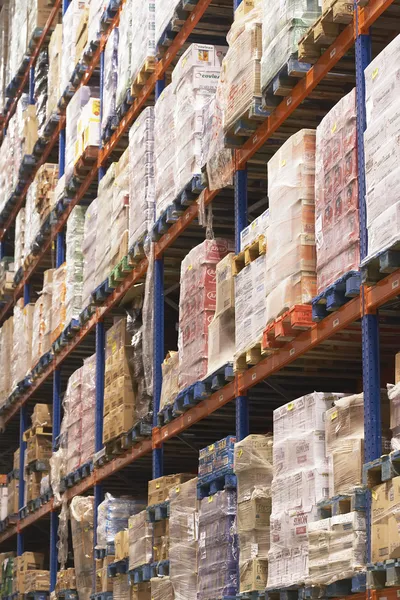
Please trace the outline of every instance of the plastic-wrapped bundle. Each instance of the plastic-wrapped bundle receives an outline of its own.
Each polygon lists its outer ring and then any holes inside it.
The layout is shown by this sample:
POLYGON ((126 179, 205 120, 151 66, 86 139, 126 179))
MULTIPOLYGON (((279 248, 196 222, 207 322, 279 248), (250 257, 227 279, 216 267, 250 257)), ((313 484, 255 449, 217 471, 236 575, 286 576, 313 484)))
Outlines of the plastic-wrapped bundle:
POLYGON ((64 262, 60 267, 54 270, 53 277, 52 311, 52 319, 51 328, 52 326, 51 342, 55 341, 61 333, 66 323, 66 265, 64 262))
POLYGON ((211 598, 222 598, 226 596, 236 596, 238 587, 237 570, 238 551, 234 525, 236 514, 236 491, 226 490, 204 499, 200 501, 199 518, 198 586, 197 595, 198 600, 207 600, 211 598))
POLYGON ((178 394, 179 389, 178 386, 179 362, 179 352, 169 352, 162 364, 162 385, 160 403, 160 410, 172 404, 175 400, 178 394))
POLYGON ((317 129, 316 144, 315 210, 317 266, 317 293, 321 292, 345 273, 352 270, 358 270, 360 261, 357 161, 356 102, 356 94, 354 90, 338 103, 325 117, 317 129))
POLYGON ((122 12, 120 13, 119 30, 118 61, 117 59, 118 70, 117 85, 116 100, 117 108, 124 101, 126 93, 131 86, 132 74, 132 47, 134 38, 132 34, 133 14, 133 0, 126 0, 122 12))
POLYGON ((42 226, 54 205, 54 192, 58 179, 58 165, 50 163, 45 163, 39 168, 33 181, 28 190, 26 199, 25 214, 24 256, 28 256, 32 252, 35 240, 42 226))
POLYGON ((197 489, 197 477, 174 488, 170 492, 169 544, 170 576, 174 594, 175 600, 195 600, 197 591, 197 559, 198 543, 197 530, 198 512, 197 489))
POLYGON ((95 284, 95 288, 99 286, 108 276, 110 272, 111 223, 113 206, 110 200, 112 197, 116 171, 116 163, 112 163, 105 175, 99 183, 98 191, 97 206, 96 239, 96 259, 95 284))
POLYGON ((82 391, 81 395, 82 413, 82 424, 81 428, 83 433, 81 444, 81 464, 84 464, 91 460, 95 451, 95 416, 96 394, 96 355, 94 354, 84 360, 82 375, 82 391))
POLYGON ((106 9, 108 4, 107 0, 89 0, 88 3, 89 14, 88 15, 88 42, 95 42, 100 39, 101 31, 101 18, 103 14, 106 9))
POLYGON ((164 0, 156 4, 155 23, 155 38, 156 46, 161 40, 161 38, 169 23, 174 18, 180 19, 179 18, 177 11, 179 4, 179 0, 164 0))
POLYGON ((77 319, 82 309, 83 271, 83 255, 82 248, 86 207, 75 206, 72 211, 67 222, 66 235, 66 296, 65 300, 66 314, 66 324, 70 323, 72 319, 77 319))
MULTIPOLYGON (((151 600, 173 600, 177 597, 173 586, 172 579, 168 576, 161 577, 151 578, 150 582, 151 584, 151 600)), ((194 587, 194 596, 184 596, 185 600, 189 600, 196 598, 196 587, 194 587)))
POLYGON ((92 592, 93 552, 94 505, 94 498, 90 496, 86 497, 75 496, 72 500, 70 507, 72 538, 76 579, 76 586, 80 600, 89 600, 92 592))
POLYGON ((154 122, 154 139, 159 140, 154 148, 155 156, 155 189, 156 211, 156 219, 160 216, 172 202, 175 198, 176 194, 175 173, 175 157, 176 145, 174 116, 176 99, 173 84, 169 84, 163 91, 157 100, 154 110, 155 121, 154 122))
POLYGON ((224 85, 220 78, 215 95, 208 104, 203 107, 203 129, 202 133, 204 154, 202 160, 202 166, 207 162, 207 174, 210 190, 219 189, 233 184, 233 174, 234 170, 232 150, 224 147, 224 138, 223 120, 224 108, 226 104, 224 93, 224 85))
POLYGON ((266 276, 265 278, 266 260, 265 255, 261 255, 255 260, 251 262, 240 271, 235 279, 235 340, 236 354, 239 355, 246 351, 260 341, 266 324, 266 276))
POLYGON ((26 375, 30 370, 31 365, 32 341, 32 328, 34 304, 28 304, 24 306, 23 299, 19 299, 14 307, 14 316, 12 360, 12 388, 14 389, 20 381, 22 381, 26 375))
POLYGON ((48 95, 48 83, 49 63, 48 48, 46 47, 40 51, 35 67, 34 90, 34 95, 37 119, 38 121, 38 130, 41 132, 46 120, 46 110, 48 95))
POLYGON ((32 334, 32 368, 37 363, 41 356, 47 352, 51 346, 51 342, 50 338, 51 334, 52 300, 53 278, 54 269, 45 271, 44 276, 43 287, 38 299, 35 304, 33 317, 32 334))
POLYGON ((21 208, 16 217, 15 224, 15 232, 14 255, 14 267, 16 274, 23 265, 25 257, 25 207, 21 208))
POLYGON ((111 32, 108 38, 104 53, 104 91, 103 96, 102 119, 101 126, 103 136, 106 130, 106 129, 111 123, 116 114, 116 96, 117 88, 118 66, 118 53, 119 31, 116 26, 111 32))
POLYGON ((63 23, 62 36, 63 34, 62 48, 60 92, 62 94, 66 88, 69 82, 77 62, 80 57, 76 55, 76 33, 78 30, 81 19, 86 8, 87 2, 86 0, 71 0, 67 10, 63 18, 63 23))
POLYGON ((154 107, 146 107, 133 124, 129 133, 129 165, 130 169, 129 186, 129 196, 130 200, 129 213, 129 249, 136 242, 142 240, 149 231, 154 222, 155 214, 154 156, 154 107))
POLYGON ((8 2, 2 6, 0 13, 0 50, 1 48, 0 57, 0 114, 3 114, 6 102, 6 88, 8 83, 7 76, 7 69, 9 45, 10 44, 9 35, 9 9, 8 2))
POLYGON ((106 548, 107 544, 113 543, 116 533, 128 528, 128 521, 131 516, 136 514, 144 509, 146 505, 145 501, 126 498, 114 498, 111 494, 107 493, 104 501, 98 506, 97 545, 98 548, 106 548))
POLYGON ((135 81, 142 68, 148 59, 154 60, 155 52, 155 28, 156 2, 153 0, 133 0, 132 8, 134 17, 132 21, 132 62, 131 67, 132 81, 135 81))
POLYGON ((28 37, 28 27, 27 10, 28 4, 27 0, 11 0, 9 3, 9 21, 10 43, 8 57, 8 63, 6 84, 7 82, 8 85, 17 74, 19 68, 21 67, 24 56, 27 49, 28 37), (11 35, 12 32, 18 32, 18 35, 11 35))
POLYGON ((147 511, 144 510, 136 515, 129 517, 128 531, 129 539, 129 570, 133 569, 142 565, 152 562, 152 558, 153 554, 152 550, 153 542, 153 538, 152 523, 147 521, 147 511))
POLYGON ((261 89, 265 89, 292 55, 297 53, 298 43, 303 36, 321 13, 320 0, 275 0, 262 0, 263 20, 262 34, 263 40, 263 51, 261 63, 261 89))
POLYGON ((3 324, 0 330, 0 364, 4 365, 0 371, 0 406, 3 405, 6 400, 11 393, 12 389, 11 383, 12 381, 10 356, 12 356, 13 342, 13 317, 9 317, 3 324))
POLYGON ((216 265, 231 249, 229 241, 223 239, 207 240, 190 251, 181 263, 178 346, 179 354, 179 389, 182 390, 195 382, 200 380, 207 374, 208 364, 208 327, 214 315, 216 306, 216 265))
POLYGON ((113 578, 112 585, 113 589, 112 598, 116 600, 130 600, 130 587, 128 578, 128 574, 117 574, 115 578, 113 578))
POLYGON ((213 319, 209 326, 208 333, 208 371, 211 374, 228 362, 232 362, 235 351, 235 311, 234 282, 232 268, 232 263, 233 253, 228 255, 217 264, 216 269, 216 311, 213 319))
POLYGON ((65 464, 66 474, 71 473, 78 468, 81 463, 82 427, 82 392, 83 366, 72 374, 68 381, 66 393, 64 398, 64 402, 65 436, 65 464))
POLYGON ((266 278, 266 320, 274 319, 283 310, 295 305, 309 302, 316 294, 316 272, 314 185, 315 175, 315 130, 302 130, 288 139, 268 163, 268 187, 270 224, 267 233, 266 278))
POLYGON ((47 98, 46 113, 46 119, 49 119, 52 114, 56 111, 58 102, 61 95, 60 85, 61 73, 62 49, 62 24, 57 24, 51 36, 48 48, 49 65, 48 74, 48 90, 51 91, 47 98))
POLYGON ((83 267, 83 279, 82 302, 82 307, 85 308, 90 304, 91 295, 95 288, 96 251, 97 212, 98 208, 98 200, 94 199, 87 209, 85 214, 84 231, 84 235, 82 245, 83 258, 84 262, 83 267))
POLYGON ((113 188, 111 224, 110 255, 109 262, 110 270, 117 264, 128 254, 128 239, 129 217, 129 198, 130 176, 130 164, 129 159, 130 155, 129 148, 127 148, 116 165, 115 174, 115 180, 113 188))
MULTIPOLYGON (((78 137, 78 132, 77 128, 80 115, 83 108, 89 101, 92 92, 88 86, 82 86, 76 91, 68 105, 66 111, 66 140, 65 163, 65 179, 67 183, 72 175, 75 158, 76 144, 78 137)), ((73 5, 74 0, 73 1, 68 8, 66 16, 73 5)), ((63 29, 63 32, 66 28, 66 23, 63 29)), ((63 57, 65 56, 63 47, 63 57)), ((63 66, 62 72, 64 72, 64 68, 63 66)))

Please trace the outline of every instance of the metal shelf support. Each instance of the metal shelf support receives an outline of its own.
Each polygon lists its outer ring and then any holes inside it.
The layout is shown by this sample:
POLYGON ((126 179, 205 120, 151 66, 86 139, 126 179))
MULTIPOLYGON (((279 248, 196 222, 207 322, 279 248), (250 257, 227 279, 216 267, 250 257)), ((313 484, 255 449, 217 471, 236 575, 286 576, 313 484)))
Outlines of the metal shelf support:
MULTIPOLYGON (((18 506, 19 510, 23 508, 24 504, 25 488, 25 484, 23 475, 25 466, 24 463, 26 446, 26 442, 24 440, 24 433, 27 427, 27 422, 26 407, 22 406, 20 410, 19 444, 20 451, 19 462, 19 471, 20 475, 19 480, 19 485, 18 506)), ((18 531, 17 536, 17 555, 20 556, 24 553, 24 534, 18 531)))
POLYGON ((66 139, 66 132, 65 127, 60 131, 59 136, 59 178, 60 178, 64 175, 65 171, 65 161, 66 139))
MULTIPOLYGON (((160 403, 162 383, 162 363, 164 359, 164 260, 162 258, 154 260, 154 317, 153 321, 154 351, 153 376, 154 380, 153 385, 153 427, 157 427, 157 417, 160 407, 160 403)), ((162 447, 153 450, 152 461, 152 471, 153 479, 162 476, 163 472, 163 451, 162 447)))
POLYGON ((35 103, 34 93, 35 83, 35 67, 31 65, 29 72, 29 104, 34 105, 35 103))
POLYGON ((25 285, 24 283, 24 306, 25 306, 30 303, 30 284, 26 283, 25 285))

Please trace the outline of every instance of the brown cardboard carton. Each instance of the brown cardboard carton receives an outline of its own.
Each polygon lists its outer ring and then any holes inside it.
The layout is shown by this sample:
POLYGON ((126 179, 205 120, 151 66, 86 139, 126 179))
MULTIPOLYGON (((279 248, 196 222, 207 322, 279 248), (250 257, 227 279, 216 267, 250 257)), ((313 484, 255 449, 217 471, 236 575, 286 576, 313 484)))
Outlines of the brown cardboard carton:
POLYGON ((112 592, 113 590, 113 579, 108 577, 107 566, 103 566, 101 573, 102 573, 101 578, 101 591, 104 592, 112 592))
POLYGON ((113 369, 113 355, 111 354, 105 361, 105 387, 109 386, 110 385, 112 381, 113 369))
POLYGON ((29 464, 37 460, 43 460, 50 459, 52 455, 52 441, 51 436, 47 436, 39 434, 35 434, 27 440, 27 463, 29 464))
POLYGON ((50 586, 50 575, 49 571, 43 570, 30 570, 24 572, 25 578, 25 593, 36 591, 45 591, 49 590, 50 586))
POLYGON ((150 579, 151 587, 151 600, 174 600, 174 593, 172 583, 169 577, 159 577, 150 579))
POLYGON ((36 404, 33 411, 32 418, 31 416, 32 427, 52 427, 52 406, 47 404, 36 404))
POLYGON ((135 407, 132 405, 124 405, 112 410, 109 414, 110 439, 114 439, 122 434, 127 432, 132 428, 134 424, 135 412, 135 407))
POLYGON ((165 477, 162 477, 155 479, 148 482, 148 505, 158 504, 164 501, 165 495, 165 477))
POLYGON ((238 504, 237 511, 237 529, 239 534, 242 532, 258 529, 262 529, 270 525, 270 518, 272 506, 271 497, 260 490, 259 495, 238 504))
POLYGON ((153 561, 158 562, 168 559, 169 539, 166 535, 161 537, 154 537, 153 542, 153 561))
POLYGON ((364 439, 343 439, 340 445, 332 454, 332 461, 331 459, 332 471, 333 495, 345 494, 350 493, 358 486, 362 486, 362 472, 364 460, 364 439))
POLYGON ((19 469, 20 463, 20 450, 19 448, 14 452, 13 459, 13 469, 19 469))
POLYGON ((126 405, 136 405, 136 397, 134 393, 132 382, 130 377, 122 376, 115 379, 113 387, 113 394, 111 400, 111 409, 126 405))
POLYGON ((104 559, 100 558, 101 559, 95 558, 95 570, 97 571, 103 568, 104 563, 104 559))
POLYGON ((131 586, 131 593, 130 600, 151 600, 151 586, 150 582, 145 582, 137 584, 131 586))
POLYGON ((371 538, 371 558, 373 563, 385 561, 389 558, 389 535, 388 524, 387 520, 373 524, 372 523, 371 538))
POLYGON ((125 346, 129 346, 131 341, 131 335, 127 331, 126 322, 126 318, 117 317, 112 327, 107 331, 106 336, 106 359, 111 355, 115 354, 119 349, 125 346))
POLYGON ((153 526, 154 538, 158 538, 170 535, 169 534, 169 519, 163 519, 163 520, 155 522, 154 522, 153 526))
POLYGON ((102 569, 96 569, 95 586, 95 592, 98 593, 102 592, 102 569))
POLYGON ((113 385, 109 384, 105 387, 104 394, 103 411, 103 415, 104 417, 110 413, 112 409, 113 387, 113 385))
POLYGON ((103 422, 103 443, 107 443, 111 438, 110 422, 111 420, 111 413, 109 413, 105 415, 103 422))
POLYGON ((216 305, 215 318, 227 311, 235 308, 235 301, 234 284, 233 269, 232 269, 234 253, 229 253, 216 265, 216 305))
POLYGON ((268 573, 268 559, 255 559, 241 564, 239 568, 240 574, 240 592, 257 591, 262 591, 266 588, 268 573))
POLYGON ((19 480, 12 480, 8 485, 8 497, 7 501, 8 505, 8 515, 13 515, 18 513, 19 507, 19 480))
POLYGON ((130 346, 120 347, 113 355, 112 372, 112 378, 113 380, 117 379, 121 377, 130 378, 131 376, 131 369, 130 365, 133 357, 133 348, 130 346))
POLYGON ((114 543, 115 545, 115 561, 119 561, 129 556, 129 549, 128 530, 122 530, 115 535, 114 543))
POLYGON ((18 571, 38 570, 42 570, 44 563, 44 556, 42 553, 32 552, 24 552, 18 559, 18 571))

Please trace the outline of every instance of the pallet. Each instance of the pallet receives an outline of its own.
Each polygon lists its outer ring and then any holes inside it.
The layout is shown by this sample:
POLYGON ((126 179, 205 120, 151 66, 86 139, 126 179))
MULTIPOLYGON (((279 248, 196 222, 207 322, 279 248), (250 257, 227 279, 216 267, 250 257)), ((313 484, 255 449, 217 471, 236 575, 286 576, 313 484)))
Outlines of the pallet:
POLYGON ((264 109, 262 105, 262 97, 253 97, 248 107, 242 115, 236 119, 234 123, 230 126, 224 134, 224 146, 232 149, 243 146, 244 138, 246 139, 253 135, 259 125, 270 115, 271 111, 264 109))
POLYGON ((400 586, 400 559, 390 559, 383 562, 367 565, 367 589, 372 590, 377 590, 384 589, 388 587, 400 586))
POLYGON ((135 265, 139 263, 146 255, 145 248, 147 236, 149 234, 145 233, 138 240, 134 241, 129 250, 129 260, 127 268, 131 265, 135 265))
POLYGON ((117 288, 120 283, 124 281, 128 274, 134 269, 135 263, 131 259, 129 254, 121 259, 118 263, 112 270, 108 279, 108 287, 112 289, 117 288))
POLYGON ((234 360, 234 365, 233 369, 235 374, 244 371, 260 362, 262 358, 262 340, 255 342, 245 351, 237 355, 234 360))
POLYGON ((232 272, 233 276, 237 276, 243 269, 262 255, 266 254, 267 247, 266 246, 266 240, 264 235, 260 235, 259 237, 250 244, 242 251, 240 252, 232 258, 232 272))
POLYGON ((58 600, 78 600, 78 594, 77 590, 73 589, 68 589, 66 590, 61 590, 57 592, 56 596, 58 600))
POLYGON ((91 594, 90 596, 90 600, 113 600, 113 593, 111 592, 98 592, 100 593, 91 594))
POLYGON ((155 71, 156 61, 155 57, 147 57, 144 62, 143 66, 141 67, 132 84, 130 92, 133 99, 138 97, 143 87, 154 72, 155 71))
POLYGON ((61 479, 60 486, 60 491, 64 492, 67 489, 72 487, 85 478, 90 476, 94 468, 93 461, 88 461, 66 476, 61 479))
POLYGON ((114 562, 108 565, 107 570, 107 576, 111 578, 115 577, 119 574, 125 574, 128 572, 129 562, 129 558, 125 558, 114 562))
POLYGON ((263 110, 270 113, 276 108, 281 101, 281 98, 290 95, 293 88, 301 78, 305 77, 306 73, 310 70, 311 64, 299 60, 297 52, 290 55, 287 60, 270 81, 263 90, 262 103, 263 110))
POLYGON ((232 489, 236 489, 237 483, 237 479, 231 466, 216 473, 212 473, 203 477, 199 477, 197 485, 197 497, 199 501, 206 497, 211 496, 223 490, 232 489))
POLYGON ((267 593, 264 589, 264 591, 252 591, 244 592, 237 594, 236 599, 237 600, 267 600, 267 593))
POLYGON ((149 506, 146 508, 147 514, 147 521, 152 523, 167 519, 170 515, 170 504, 169 500, 164 502, 149 506))
POLYGON ((361 275, 360 271, 349 271, 343 275, 336 281, 315 297, 312 301, 312 317, 314 322, 319 322, 325 318, 329 313, 337 311, 340 307, 347 303, 351 299, 360 295, 361 275))
POLYGON ((80 326, 83 327, 91 318, 95 313, 96 309, 94 304, 90 303, 86 308, 82 310, 79 316, 79 318, 80 326))
POLYGON ((312 307, 309 305, 296 305, 288 310, 272 322, 268 324, 264 330, 263 335, 261 350, 263 356, 269 355, 277 351, 288 342, 292 341, 302 332, 308 330, 313 326, 312 315, 312 307))
POLYGON ((342 28, 341 25, 347 25, 353 20, 354 10, 354 2, 347 0, 336 0, 336 2, 322 14, 320 18, 312 25, 308 31, 299 42, 299 60, 307 63, 314 64, 320 57, 324 50, 330 46, 337 38, 342 28))
POLYGON ((49 460, 35 460, 26 465, 26 469, 28 473, 43 472, 49 471, 50 467, 49 464, 49 460))
POLYGON ((129 570, 129 581, 130 585, 133 585, 148 581, 154 577, 160 577, 164 576, 169 575, 169 560, 166 560, 155 563, 151 563, 142 565, 131 570, 129 570))
POLYGON ((107 556, 115 556, 115 546, 114 542, 109 542, 111 543, 107 543, 106 548, 96 548, 94 553, 96 559, 103 559, 107 556))
POLYGON ((338 598, 354 594, 365 593, 366 589, 366 571, 361 571, 353 574, 353 576, 348 578, 339 580, 328 585, 306 586, 300 590, 301 596, 299 593, 299 600, 313 600, 317 598, 338 598))
POLYGON ((35 426, 28 429, 24 432, 23 433, 23 441, 26 442, 30 439, 36 435, 40 435, 51 436, 52 434, 52 426, 35 426))
POLYGON ((361 271, 362 283, 369 285, 374 285, 389 274, 392 273, 400 268, 400 240, 385 249, 366 259, 361 264, 361 271))
POLYGON ((113 291, 113 288, 110 288, 108 282, 108 278, 102 282, 92 293, 92 301, 94 305, 100 305, 104 303, 104 302, 113 291))
POLYGON ((181 29, 183 25, 189 18, 191 12, 197 4, 199 0, 180 0, 174 12, 178 15, 179 20, 176 24, 176 19, 172 18, 157 41, 156 39, 156 52, 158 57, 161 58, 166 52, 181 29))
POLYGON ((101 461, 95 462, 95 466, 101 466, 100 462, 104 464, 110 460, 115 456, 123 453, 137 443, 143 440, 151 437, 152 431, 152 425, 149 419, 149 415, 139 421, 127 432, 123 433, 117 437, 109 440, 105 443, 105 451, 101 461))
POLYGON ((7 483, 10 483, 13 479, 18 480, 19 478, 19 467, 18 469, 14 469, 10 472, 7 475, 7 483))
POLYGON ((190 182, 188 182, 176 197, 174 201, 167 208, 157 219, 149 235, 151 241, 156 242, 168 231, 169 227, 175 223, 184 213, 187 207, 194 203, 204 188, 201 175, 201 174, 193 176, 190 182))
POLYGON ((349 494, 336 495, 330 499, 322 501, 317 504, 318 519, 324 519, 339 515, 357 511, 365 512, 367 504, 366 491, 364 488, 356 488, 353 493, 349 494))
POLYGON ((47 600, 48 597, 49 599, 50 594, 49 590, 43 590, 39 591, 38 590, 34 591, 26 592, 24 596, 28 599, 31 600, 47 600))
POLYGON ((19 518, 19 515, 20 514, 16 513, 12 515, 8 515, 4 520, 0 522, 0 532, 4 531, 8 528, 14 526, 17 522, 19 518))
POLYGON ((97 162, 99 150, 98 146, 88 146, 80 157, 75 164, 73 173, 75 177, 86 177, 89 173, 93 166, 97 162))
POLYGON ((400 450, 395 450, 389 454, 383 455, 379 458, 372 461, 368 462, 363 465, 363 484, 370 488, 374 487, 399 475, 400 475, 400 450))

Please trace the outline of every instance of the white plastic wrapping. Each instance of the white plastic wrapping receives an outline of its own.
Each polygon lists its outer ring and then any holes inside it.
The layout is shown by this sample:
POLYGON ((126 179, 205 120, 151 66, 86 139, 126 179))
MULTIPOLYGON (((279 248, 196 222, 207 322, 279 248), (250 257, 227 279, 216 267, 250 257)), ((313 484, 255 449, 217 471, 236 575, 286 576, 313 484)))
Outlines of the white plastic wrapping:
POLYGON ((51 332, 52 302, 53 274, 54 270, 47 270, 44 274, 43 288, 35 304, 33 316, 32 333, 32 367, 34 367, 42 355, 50 350, 51 344, 51 332))
POLYGON ((6 88, 8 83, 7 78, 7 67, 9 47, 10 42, 9 37, 9 5, 7 3, 2 6, 0 14, 0 47, 1 51, 0 66, 0 113, 3 114, 6 102, 6 88))
POLYGON ((101 34, 101 18, 103 14, 106 9, 108 4, 107 0, 89 0, 88 3, 89 12, 88 17, 88 43, 99 41, 101 34))
POLYGON ((33 320, 34 304, 30 304, 24 305, 23 298, 17 301, 14 307, 13 324, 14 322, 13 333, 12 364, 12 388, 14 389, 20 381, 22 381, 30 370, 31 363, 32 341, 32 324, 33 320))
POLYGON ((97 210, 96 235, 96 255, 95 288, 99 286, 110 274, 111 226, 113 207, 113 188, 115 180, 116 168, 116 163, 112 163, 105 175, 101 180, 98 187, 97 210))
POLYGON ((87 209, 85 214, 84 233, 82 245, 83 259, 83 278, 82 301, 82 307, 85 308, 90 304, 91 295, 95 288, 96 258, 97 213, 98 207, 98 199, 94 199, 87 209))
POLYGON ((143 501, 126 498, 117 498, 107 493, 104 501, 98 506, 97 525, 97 548, 106 548, 108 544, 114 543, 115 534, 128 528, 128 523, 129 517, 141 511, 146 507, 143 501))
POLYGON ((131 87, 132 71, 132 52, 133 38, 132 34, 133 18, 133 0, 125 0, 124 7, 120 15, 119 28, 119 35, 118 56, 117 60, 118 70, 116 100, 117 108, 123 101, 127 91, 131 87))
POLYGON ((10 394, 12 390, 12 364, 9 359, 12 354, 13 342, 13 317, 9 317, 3 324, 0 330, 0 362, 3 366, 0 372, 0 406, 3 405, 10 394))
POLYGON ((135 515, 130 516, 128 524, 129 548, 129 570, 133 569, 137 567, 151 562, 153 554, 152 551, 152 542, 153 538, 152 523, 147 521, 147 511, 144 510, 135 515))
MULTIPOLYGON (((73 173, 73 169, 75 160, 76 144, 78 137, 78 122, 82 109, 89 101, 92 92, 88 86, 81 86, 73 96, 66 109, 66 139, 65 162, 65 179, 67 183, 73 173)), ((75 0, 73 0, 68 9, 66 15, 73 6, 75 0)), ((62 31, 65 32, 67 25, 65 24, 62 31)), ((65 73, 64 66, 61 73, 65 73)), ((63 57, 65 56, 63 47, 63 57)))
POLYGON ((174 115, 176 102, 174 90, 174 84, 167 85, 157 100, 154 110, 155 121, 154 124, 154 138, 158 141, 154 148, 155 156, 155 189, 156 211, 156 218, 158 218, 174 200, 176 195, 175 168, 175 156, 176 148, 174 115))
POLYGON ((50 92, 48 95, 46 109, 46 114, 47 120, 56 111, 58 102, 62 92, 60 89, 61 69, 62 59, 62 24, 57 24, 51 36, 48 49, 49 62, 48 79, 48 88, 50 92))
POLYGON ((242 269, 235 278, 235 339, 236 355, 242 354, 261 341, 263 331, 266 324, 266 277, 265 273, 266 267, 266 255, 260 255, 256 260, 251 262, 242 269))
POLYGON ((92 590, 93 554, 94 500, 92 496, 84 497, 77 496, 72 499, 70 507, 70 512, 73 548, 77 590, 79 595, 80 600, 89 600, 92 590))
POLYGON ((103 95, 102 118, 101 126, 102 130, 102 134, 104 134, 106 127, 111 124, 112 121, 116 115, 116 97, 117 89, 118 67, 118 54, 119 30, 116 26, 111 32, 108 38, 104 53, 104 86, 103 95))
POLYGON ((65 300, 66 312, 66 323, 69 324, 73 319, 77 320, 82 309, 83 273, 83 258, 82 245, 84 233, 84 225, 86 208, 81 206, 75 206, 72 211, 67 222, 66 233, 66 296, 65 300))
POLYGON ((53 277, 52 302, 52 319, 51 326, 52 330, 51 339, 52 344, 56 340, 63 330, 66 323, 66 263, 63 263, 60 267, 54 270, 53 277))
POLYGON ((175 11, 179 4, 179 0, 165 0, 157 4, 155 16, 155 40, 156 44, 158 44, 162 35, 170 22, 176 14, 175 11))
POLYGON ((25 209, 23 206, 18 213, 15 220, 15 232, 14 255, 14 267, 16 273, 23 265, 25 257, 25 209))
POLYGON ((156 7, 159 8, 159 4, 153 0, 133 0, 132 7, 134 17, 132 21, 132 54, 131 65, 132 81, 134 82, 147 59, 154 60, 155 52, 155 29, 156 7))
POLYGON ((162 385, 160 401, 160 410, 173 404, 178 394, 179 389, 178 386, 179 362, 179 356, 178 352, 169 352, 164 360, 162 364, 162 385))
POLYGON ((60 95, 64 92, 69 82, 77 62, 79 58, 76 54, 76 34, 84 11, 87 4, 86 0, 72 0, 69 5, 67 10, 63 18, 63 32, 62 49, 61 70, 60 95))
POLYGON ((113 188, 112 205, 111 226, 110 249, 109 265, 110 270, 116 266, 128 252, 129 204, 130 172, 130 166, 129 159, 130 153, 129 148, 127 148, 116 165, 115 180, 113 188))
POLYGON ((95 450, 95 428, 96 420, 95 416, 96 406, 96 353, 84 360, 82 375, 82 390, 81 394, 82 412, 82 424, 81 428, 82 434, 80 453, 80 459, 82 465, 92 460, 95 450))

